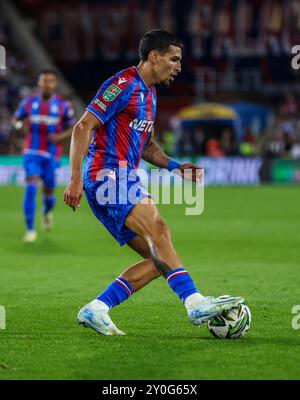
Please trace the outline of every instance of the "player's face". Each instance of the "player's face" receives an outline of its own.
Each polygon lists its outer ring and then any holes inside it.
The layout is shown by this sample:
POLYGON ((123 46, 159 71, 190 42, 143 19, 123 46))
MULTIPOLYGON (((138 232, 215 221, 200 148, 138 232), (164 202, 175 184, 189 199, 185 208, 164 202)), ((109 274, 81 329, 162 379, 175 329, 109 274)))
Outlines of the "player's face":
POLYGON ((43 96, 49 97, 50 96, 51 96, 57 87, 57 79, 55 75, 50 73, 44 73, 46 74, 42 74, 39 76, 38 85, 42 92, 43 96))
POLYGON ((181 48, 173 45, 171 45, 166 53, 162 54, 158 53, 154 66, 154 70, 156 77, 157 83, 169 88, 170 85, 175 79, 178 74, 181 70, 181 63, 182 55, 181 48))

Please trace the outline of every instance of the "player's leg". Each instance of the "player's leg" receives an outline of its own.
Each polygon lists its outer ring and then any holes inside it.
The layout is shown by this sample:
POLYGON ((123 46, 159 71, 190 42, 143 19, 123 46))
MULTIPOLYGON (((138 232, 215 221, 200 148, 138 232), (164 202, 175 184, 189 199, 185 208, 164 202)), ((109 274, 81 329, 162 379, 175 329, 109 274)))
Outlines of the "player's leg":
MULTIPOLYGON (((103 207, 98 204, 97 191, 101 183, 96 182, 85 185, 85 193, 90 206, 95 215, 121 244, 130 243, 132 248, 147 259, 130 267, 117 278, 95 299, 82 308, 78 314, 78 321, 106 335, 123 334, 113 323, 109 315, 109 310, 129 298, 135 290, 138 290, 159 275, 164 275, 170 286, 185 303, 187 309, 195 304, 199 305, 199 299, 206 299, 195 287, 193 282, 186 270, 184 270, 172 244, 169 231, 159 214, 156 206, 153 201, 147 206, 143 203, 148 202, 148 197, 136 205, 116 207, 103 207), (152 263, 148 260, 150 254, 152 263)), ((193 322, 197 320, 193 317, 193 322)))
POLYGON ((78 321, 92 328, 97 331, 107 335, 115 335, 124 334, 113 323, 109 315, 109 310, 118 305, 130 297, 133 292, 138 290, 155 278, 160 275, 152 261, 149 246, 143 238, 139 238, 135 233, 123 226, 122 218, 125 207, 125 217, 133 206, 123 205, 114 207, 104 207, 99 204, 96 194, 98 189, 102 184, 99 182, 85 184, 85 193, 89 204, 94 214, 99 220, 110 232, 121 245, 126 243, 145 259, 128 268, 118 277, 96 298, 81 309, 78 314, 78 321), (119 229, 115 229, 117 225, 119 229))
MULTIPOLYGON (((202 296, 196 288, 191 278, 186 270, 182 268, 168 268, 169 254, 175 261, 178 257, 171 242, 171 238, 167 228, 152 227, 156 222, 163 223, 156 206, 152 200, 151 202, 153 207, 145 209, 138 206, 145 206, 145 204, 139 204, 134 207, 127 218, 125 224, 130 217, 129 224, 131 223, 133 216, 134 222, 129 226, 133 229, 137 226, 140 234, 143 234, 143 226, 147 232, 144 237, 140 236, 136 236, 128 242, 129 246, 142 256, 144 260, 137 263, 127 269, 100 294, 97 298, 87 305, 90 315, 97 314, 103 314, 109 317, 109 310, 126 300, 135 292, 143 287, 157 277, 161 275, 165 277, 171 288, 180 298, 184 304, 187 310, 189 318, 194 324, 199 324, 214 316, 219 313, 224 309, 230 308, 242 300, 238 298, 233 298, 213 299, 202 296), (161 242, 170 249, 164 253, 160 247, 161 242), (165 258, 163 261, 159 259, 159 254, 164 254, 165 258), (153 250, 154 245, 158 247, 157 251, 153 250), (146 219, 142 218, 146 213, 146 219), (151 239, 150 245, 148 244, 151 239)), ((95 324, 91 325, 95 330, 95 324)))
MULTIPOLYGON (((124 335, 124 332, 120 331, 110 318, 109 309, 119 304, 128 298, 132 294, 133 290, 128 282, 119 277, 118 277, 96 298, 84 306, 79 310, 77 318, 79 323, 89 327, 100 333, 107 335, 124 335)), ((98 220, 114 235, 114 220, 111 214, 113 211, 106 207, 100 205, 97 198, 97 189, 101 186, 101 182, 94 181, 96 182, 86 182, 84 186, 84 191, 88 202, 91 209, 98 220)), ((120 244, 124 244, 123 238, 120 239, 115 233, 116 240, 118 240, 120 244)), ((131 232, 131 239, 136 235, 131 232)))
POLYGON ((37 235, 35 228, 36 199, 36 197, 40 172, 39 158, 33 156, 29 156, 25 155, 24 158, 25 180, 25 188, 23 202, 23 210, 26 228, 26 232, 23 238, 23 241, 28 243, 36 241, 37 235))
POLYGON ((167 225, 162 218, 154 201, 150 198, 145 198, 135 205, 126 219, 125 222, 126 227, 145 240, 148 245, 151 257, 161 275, 165 276, 177 268, 182 268, 182 264, 176 252, 172 243, 170 231, 167 225))
MULTIPOLYGON (((151 281, 160 275, 151 258, 150 250, 146 241, 124 226, 124 221, 131 210, 134 206, 131 202, 124 204, 122 202, 106 206, 101 205, 98 198, 97 193, 102 184, 101 181, 95 182, 86 182, 84 188, 85 194, 89 204, 94 214, 98 219, 109 231, 121 245, 126 243, 145 259, 128 268, 119 276, 96 298, 81 309, 78 314, 78 321, 89 326, 99 332, 106 334, 122 334, 112 322, 109 316, 109 310, 129 298, 132 293, 138 290, 151 281), (107 327, 104 322, 108 323, 107 327)), ((125 181, 125 185, 134 185, 132 180, 131 184, 125 181)), ((120 181, 120 185, 124 190, 124 183, 120 181)), ((144 196, 148 196, 147 192, 143 189, 144 196)))
MULTIPOLYGON (((136 235, 126 226, 122 238, 126 241, 129 246, 145 259, 128 268, 103 291, 95 300, 93 303, 96 307, 98 300, 110 309, 118 305, 130 297, 135 292, 143 287, 154 279, 161 275, 165 275, 173 270, 169 268, 165 274, 155 265, 153 250, 146 238, 141 235, 136 235)), ((143 200, 147 202, 149 200, 153 206, 149 209, 142 208, 147 206, 143 202, 133 206, 128 209, 129 216, 125 220, 125 227, 128 220, 135 222, 138 228, 139 223, 144 224, 148 224, 151 232, 152 232, 151 224, 155 221, 164 225, 153 228, 154 235, 159 239, 159 246, 157 246, 159 253, 163 255, 164 259, 171 260, 174 271, 177 267, 182 267, 181 263, 173 247, 171 240, 170 233, 167 226, 163 222, 160 216, 157 208, 153 201, 147 197, 143 200), (131 217, 138 207, 138 214, 145 211, 147 215, 147 221, 143 221, 142 216, 138 221, 138 216, 133 220, 131 217)), ((94 203, 89 200, 90 196, 88 194, 88 200, 96 216, 97 214, 97 207, 95 210, 94 203)), ((142 233, 142 228, 140 231, 135 233, 142 233)), ((120 240, 119 236, 116 240, 120 240)), ((165 268, 168 268, 166 263, 165 268)), ((162 261, 160 265, 164 264, 162 261)))
POLYGON ((56 202, 56 198, 54 192, 56 183, 55 182, 55 160, 51 159, 44 159, 42 179, 44 184, 43 191, 43 212, 42 225, 43 229, 47 230, 51 230, 53 226, 53 216, 52 211, 55 206, 56 202))
POLYGON ((232 308, 234 306, 244 301, 239 297, 229 297, 216 299, 201 295, 188 272, 182 266, 171 240, 171 236, 167 226, 161 217, 157 208, 153 200, 145 198, 135 206, 127 217, 125 223, 126 226, 145 240, 148 244, 152 259, 159 273, 165 277, 170 287, 178 296, 184 304, 187 310, 189 318, 194 324, 199 324, 206 321, 219 313, 223 310, 232 308))
MULTIPOLYGON (((145 198, 134 207, 126 219, 125 224, 129 229, 138 234, 139 242, 146 243, 148 248, 148 256, 150 255, 152 262, 150 271, 150 263, 148 266, 149 271, 144 271, 144 279, 143 283, 146 284, 146 279, 153 279, 151 275, 155 276, 153 271, 157 271, 156 276, 161 275, 165 277, 173 290, 177 293, 183 302, 194 293, 200 299, 204 297, 199 292, 196 288, 191 278, 187 272, 183 267, 171 241, 171 235, 167 224, 164 222, 154 201, 149 198, 145 198)), ((133 266, 128 276, 132 281, 135 274, 138 274, 138 270, 133 266)))
POLYGON ((130 267, 126 270, 114 281, 94 300, 88 305, 91 309, 108 313, 110 309, 120 304, 131 296, 136 291, 143 287, 158 276, 163 275, 171 288, 179 297, 182 301, 187 309, 188 315, 192 322, 196 324, 200 323, 215 315, 225 308, 230 308, 239 300, 238 298, 214 299, 204 297, 200 294, 188 272, 182 267, 171 241, 171 237, 167 226, 163 221, 155 204, 152 200, 145 199, 134 207, 124 222, 126 226, 140 235, 135 237, 128 242, 129 246, 145 258, 144 260, 130 267), (177 262, 180 268, 175 268, 177 262))
POLYGON ((43 212, 42 225, 43 229, 50 231, 53 227, 53 216, 52 211, 56 203, 56 198, 54 193, 54 189, 44 186, 43 189, 43 212))
MULTIPOLYGON (((154 262, 151 253, 150 247, 146 240, 141 236, 136 236, 127 243, 133 249, 145 259, 133 265, 126 269, 118 278, 119 280, 115 281, 103 292, 96 298, 102 301, 111 308, 117 305, 122 301, 126 300, 130 295, 143 287, 154 279, 164 274, 157 268, 154 262), (113 292, 124 292, 118 296, 113 292), (122 285, 126 285, 123 290, 122 285)), ((169 231, 165 223, 163 228, 160 229, 163 231, 161 237, 157 231, 157 236, 161 242, 159 248, 159 253, 165 253, 164 256, 168 261, 171 256, 173 259, 173 264, 181 266, 179 259, 172 245, 169 231)), ((149 220, 153 220, 158 219, 162 220, 159 215, 156 205, 150 212, 150 213, 149 220)), ((126 220, 131 219, 132 210, 126 220)), ((167 273, 172 271, 170 268, 167 273)), ((139 204, 133 208, 139 207, 139 204)))
POLYGON ((126 244, 136 252, 143 257, 143 261, 141 261, 131 266, 121 273, 120 277, 124 279, 129 282, 135 293, 137 291, 156 278, 161 276, 160 272, 157 269, 152 259, 149 247, 146 241, 142 237, 136 236, 126 244))
POLYGON ((113 324, 109 315, 109 310, 118 305, 129 298, 131 294, 137 291, 154 279, 160 276, 160 275, 151 258, 149 247, 143 238, 136 236, 127 243, 130 247, 145 259, 129 267, 116 279, 94 300, 80 310, 78 317, 79 322, 89 326, 101 333, 107 334, 118 335, 125 334, 113 324), (105 332, 104 320, 107 324, 109 329, 105 332), (87 311, 88 315, 84 316, 87 311), (102 319, 98 318, 102 315, 102 319))

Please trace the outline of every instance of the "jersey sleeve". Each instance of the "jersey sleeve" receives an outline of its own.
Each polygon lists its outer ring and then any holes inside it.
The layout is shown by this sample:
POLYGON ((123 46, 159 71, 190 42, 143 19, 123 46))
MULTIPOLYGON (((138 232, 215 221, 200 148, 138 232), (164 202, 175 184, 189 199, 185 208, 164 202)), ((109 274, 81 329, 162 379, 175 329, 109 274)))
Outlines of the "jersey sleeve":
POLYGON ((29 104, 30 100, 28 98, 24 98, 26 99, 23 99, 16 110, 14 115, 16 119, 21 120, 25 119, 29 114, 29 104))
POLYGON ((63 127, 66 128, 74 125, 75 121, 74 112, 74 110, 71 102, 66 100, 64 103, 64 107, 63 122, 63 127))
POLYGON ((123 82, 119 79, 117 77, 113 77, 104 82, 105 83, 101 86, 96 95, 86 109, 98 118, 103 125, 114 115, 123 110, 126 106, 128 104, 131 90, 131 86, 129 82, 123 82), (122 82, 119 84, 120 80, 122 82))

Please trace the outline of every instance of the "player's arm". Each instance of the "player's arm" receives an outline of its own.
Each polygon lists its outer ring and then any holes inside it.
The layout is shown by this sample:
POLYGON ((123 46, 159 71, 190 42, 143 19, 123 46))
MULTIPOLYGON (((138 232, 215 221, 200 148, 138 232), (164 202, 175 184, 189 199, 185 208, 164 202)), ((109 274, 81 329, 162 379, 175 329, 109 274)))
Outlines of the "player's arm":
POLYGON ((98 128, 101 124, 98 118, 97 118, 92 114, 90 112, 86 111, 78 122, 74 125, 72 135, 70 150, 70 165, 71 173, 70 182, 67 187, 64 194, 64 202, 71 207, 75 211, 79 206, 83 191, 82 172, 82 166, 83 160, 87 152, 88 147, 90 143, 90 137, 91 131, 98 128))
POLYGON ((28 116, 28 110, 27 108, 29 101, 28 99, 23 99, 19 105, 12 118, 11 119, 11 123, 14 128, 14 129, 18 130, 18 131, 22 129, 24 122, 24 121, 28 116))
POLYGON ((67 100, 65 100, 63 104, 62 126, 62 131, 53 133, 50 135, 49 140, 53 142, 54 143, 59 143, 70 137, 72 133, 72 128, 75 122, 74 115, 74 110, 71 102, 67 100))
POLYGON ((23 125, 23 120, 21 119, 19 119, 15 116, 14 115, 11 119, 11 124, 15 130, 16 129, 18 131, 22 129, 23 125))
POLYGON ((143 152, 142 157, 144 160, 158 167, 163 168, 167 168, 168 163, 171 159, 171 158, 167 156, 156 141, 154 137, 154 130, 152 130, 148 141, 143 152))
POLYGON ((160 168, 165 168, 171 171, 177 172, 184 178, 199 183, 201 180, 203 173, 203 169, 195 164, 193 163, 187 163, 181 164, 167 156, 156 141, 154 137, 154 130, 152 130, 150 137, 147 143, 143 153, 142 158, 146 161, 160 168))
POLYGON ((73 131, 72 127, 70 127, 59 133, 52 134, 48 139, 54 143, 58 143, 63 141, 70 137, 72 135, 72 131, 73 131))

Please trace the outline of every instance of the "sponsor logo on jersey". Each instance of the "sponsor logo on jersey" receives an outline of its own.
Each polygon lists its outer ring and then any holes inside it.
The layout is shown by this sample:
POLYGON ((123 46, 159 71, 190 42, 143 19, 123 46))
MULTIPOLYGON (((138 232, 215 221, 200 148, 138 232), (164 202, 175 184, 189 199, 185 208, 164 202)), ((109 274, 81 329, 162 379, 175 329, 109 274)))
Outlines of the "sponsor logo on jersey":
POLYGON ((39 115, 30 115, 29 118, 32 123, 37 124, 55 125, 55 124, 59 123, 60 117, 58 116, 51 116, 43 115, 37 114, 39 115))
POLYGON ((142 132, 148 132, 152 130, 154 123, 154 121, 150 120, 144 120, 134 119, 129 123, 129 127, 142 132))
POLYGON ((98 106, 98 107, 104 111, 108 110, 107 109, 107 106, 100 100, 99 99, 95 99, 94 104, 98 106))
POLYGON ((104 100, 109 101, 109 102, 112 101, 121 93, 122 89, 121 89, 117 86, 113 84, 106 89, 103 95, 104 100))

